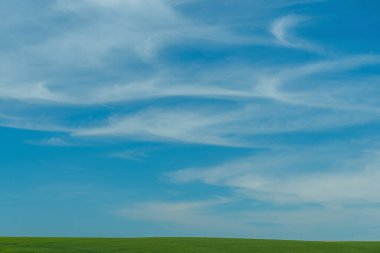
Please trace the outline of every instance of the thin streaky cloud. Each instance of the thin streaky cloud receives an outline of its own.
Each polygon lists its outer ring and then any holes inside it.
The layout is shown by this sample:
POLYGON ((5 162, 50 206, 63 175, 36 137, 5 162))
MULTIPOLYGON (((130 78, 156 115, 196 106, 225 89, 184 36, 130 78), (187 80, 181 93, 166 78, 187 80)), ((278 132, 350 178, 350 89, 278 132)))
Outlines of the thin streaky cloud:
POLYGON ((130 150, 126 150, 114 152, 110 153, 109 156, 118 158, 123 159, 139 161, 141 161, 149 159, 149 155, 148 152, 150 152, 146 149, 128 149, 130 150))
POLYGON ((25 142, 28 144, 35 145, 48 146, 67 147, 74 146, 74 144, 67 141, 59 137, 51 137, 46 139, 40 140, 29 140, 25 142))
POLYGON ((296 27, 302 23, 307 21, 309 18, 297 15, 288 15, 279 18, 274 21, 271 26, 270 30, 276 40, 276 43, 285 47, 300 49, 302 49, 317 53, 322 53, 323 49, 318 45, 296 36, 294 31, 296 27))
POLYGON ((213 115, 211 112, 203 111, 198 112, 191 110, 167 110, 148 110, 132 115, 110 118, 106 125, 92 128, 79 129, 73 132, 74 136, 85 137, 113 137, 140 138, 150 140, 160 140, 185 142, 207 144, 225 146, 247 146, 248 144, 239 140, 235 140, 234 138, 224 137, 223 134, 213 131, 213 129, 224 122, 229 122, 238 116, 231 113, 213 115))
MULTIPOLYGON (((287 84, 301 79, 303 83, 305 78, 326 73, 335 73, 353 70, 372 65, 378 65, 380 61, 378 55, 359 55, 336 59, 313 62, 299 66, 287 66, 271 67, 272 69, 267 70, 263 67, 265 74, 251 74, 249 69, 243 72, 239 72, 257 81, 250 83, 250 86, 242 87, 237 86, 226 87, 214 85, 201 85, 191 82, 175 83, 166 76, 160 75, 153 79, 142 82, 133 82, 125 84, 102 85, 93 87, 85 93, 86 99, 74 93, 75 90, 65 93, 61 91, 55 91, 46 84, 34 84, 11 86, 3 85, 0 90, 0 95, 4 98, 19 100, 31 101, 44 103, 48 102, 72 105, 94 105, 117 102, 180 96, 214 98, 223 98, 231 100, 238 99, 244 99, 265 97, 275 99, 284 102, 299 104, 308 103, 305 101, 296 101, 291 99, 292 94, 281 90, 282 86, 286 88, 287 84), (32 92, 26 92, 28 90, 32 92)), ((212 71, 212 75, 225 76, 225 80, 237 70, 232 67, 225 67, 212 71), (224 71, 229 74, 223 74, 224 71)), ((204 83, 210 80, 207 76, 201 77, 197 82, 204 83)), ((328 106, 322 102, 320 106, 328 106)), ((308 106, 312 106, 311 102, 308 106)), ((174 82, 181 82, 177 80, 174 82)))
MULTIPOLYGON (((260 157, 249 157, 234 161, 229 161, 223 164, 208 168, 193 168, 177 171, 168 175, 173 182, 181 183, 202 182, 206 184, 215 185, 233 189, 240 194, 256 199, 278 203, 312 203, 327 206, 343 206, 350 203, 362 204, 379 203, 380 199, 375 193, 378 186, 377 182, 380 177, 377 154, 365 152, 360 157, 347 160, 338 161, 333 168, 321 168, 317 171, 311 170, 307 172, 306 168, 314 161, 319 166, 315 156, 304 151, 296 151, 283 151, 273 155, 276 160, 267 160, 268 156, 260 157), (296 168, 300 166, 306 169, 296 168), (278 177, 279 172, 282 176, 278 177)), ((344 158, 345 147, 331 146, 325 151, 316 149, 312 150, 326 155, 325 159, 338 159, 329 153, 331 149, 342 152, 344 158)))
MULTIPOLYGON (((302 92, 300 91, 287 91, 286 87, 294 83, 307 83, 306 78, 314 77, 316 75, 321 75, 331 73, 347 72, 348 71, 362 68, 368 66, 379 65, 380 61, 380 57, 377 55, 359 55, 344 58, 315 62, 300 66, 294 66, 291 68, 286 67, 282 69, 278 69, 274 71, 270 70, 268 74, 264 74, 260 77, 256 90, 263 95, 286 103, 313 107, 363 111, 378 112, 378 108, 366 106, 362 104, 347 104, 347 102, 337 101, 338 102, 322 100, 317 101, 312 98, 319 95, 317 94, 311 89, 302 92)), ((335 87, 331 87, 329 92, 333 91, 335 87)), ((347 80, 342 80, 342 86, 346 81, 347 80)), ((320 82, 326 82, 323 78, 320 82)))
POLYGON ((234 201, 227 198, 216 198, 200 201, 165 201, 139 202, 120 209, 115 212, 118 215, 126 218, 161 223, 163 222, 178 227, 193 229, 197 227, 202 227, 206 231, 214 231, 218 229, 222 229, 228 227, 231 229, 243 229, 248 230, 248 226, 242 221, 238 223, 229 217, 227 218, 228 214, 218 213, 214 211, 221 206, 226 205, 234 201))

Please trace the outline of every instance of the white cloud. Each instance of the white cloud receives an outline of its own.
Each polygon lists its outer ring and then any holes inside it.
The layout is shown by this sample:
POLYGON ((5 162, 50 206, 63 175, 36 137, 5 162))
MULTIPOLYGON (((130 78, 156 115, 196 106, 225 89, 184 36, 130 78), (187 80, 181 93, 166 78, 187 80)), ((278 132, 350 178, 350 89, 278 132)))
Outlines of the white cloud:
POLYGON ((193 225, 202 225, 207 226, 204 222, 210 223, 210 208, 226 203, 226 200, 222 199, 218 199, 216 200, 199 201, 169 202, 149 202, 136 204, 118 211, 119 214, 130 218, 148 220, 159 222, 170 222, 178 224, 193 225))
POLYGON ((233 108, 227 108, 222 106, 208 107, 200 106, 180 107, 165 107, 150 109, 143 109, 137 112, 111 117, 106 122, 100 122, 95 126, 83 127, 76 129, 72 129, 72 135, 82 137, 95 137, 128 138, 149 140, 207 144, 225 146, 251 147, 255 145, 255 135, 305 131, 315 131, 370 122, 377 120, 377 113, 359 113, 337 110, 318 110, 311 108, 306 108, 261 100, 251 103, 247 106, 240 106, 233 108))
POLYGON ((43 115, 36 117, 33 115, 25 115, 25 113, 21 114, 25 116, 11 116, 7 114, 0 114, 0 125, 4 127, 22 129, 37 131, 56 132, 64 132, 68 133, 73 130, 69 127, 68 127, 61 123, 55 122, 49 117, 46 117, 43 115))
MULTIPOLYGON (((359 84, 362 86, 376 86, 377 80, 373 78, 364 77, 352 79, 353 77, 348 73, 349 71, 373 65, 379 65, 380 59, 379 55, 359 55, 346 57, 339 59, 331 59, 304 64, 299 66, 286 67, 271 69, 266 71, 258 77, 258 84, 255 88, 256 92, 264 97, 272 98, 279 101, 290 104, 308 106, 306 107, 326 108, 359 111, 378 112, 378 106, 366 105, 365 100, 355 104, 356 99, 346 99, 346 95, 358 95, 358 93, 351 88, 358 89, 359 84), (326 85, 326 83, 331 83, 331 76, 327 75, 342 73, 347 73, 347 77, 338 76, 340 82, 333 85, 326 85)), ((366 94, 367 99, 369 94, 366 94)))
POLYGON ((189 82, 181 82, 180 72, 169 78, 166 74, 158 75, 150 80, 117 85, 95 86, 90 89, 84 88, 78 94, 77 89, 61 89, 42 84, 15 86, 0 91, 0 96, 18 101, 28 101, 38 105, 42 109, 51 107, 51 103, 62 105, 98 106, 120 102, 135 102, 139 100, 183 96, 189 98, 214 98, 238 102, 231 107, 215 103, 211 99, 208 105, 183 102, 181 106, 170 107, 159 104, 151 107, 143 106, 130 113, 112 113, 108 120, 101 122, 88 122, 79 126, 65 123, 64 115, 54 119, 51 114, 42 112, 37 115, 43 119, 28 116, 29 110, 18 109, 13 106, 4 107, 10 117, 0 120, 3 126, 42 130, 49 129, 66 132, 78 137, 120 137, 146 140, 173 141, 228 146, 255 146, 253 135, 305 131, 313 131, 373 122, 378 120, 377 77, 361 77, 351 80, 349 75, 343 79, 340 74, 337 83, 326 85, 332 82, 329 75, 335 75, 373 64, 378 64, 379 60, 377 56, 355 56, 334 60, 329 60, 297 66, 281 66, 263 71, 227 66, 196 73, 189 82), (240 76, 240 82, 236 84, 236 77, 240 76))
POLYGON ((147 149, 139 149, 135 148, 137 149, 131 149, 115 152, 109 154, 109 156, 124 159, 131 160, 135 160, 140 161, 145 160, 149 157, 147 149))
POLYGON ((357 204, 380 203, 380 199, 377 193, 380 189, 378 182, 380 178, 379 160, 377 155, 362 155, 357 159, 348 159, 341 146, 339 149, 325 147, 326 151, 310 148, 306 151, 281 152, 277 154, 267 154, 261 157, 254 157, 230 162, 209 168, 192 168, 178 171, 169 175, 174 182, 182 183, 200 181, 209 184, 231 188, 241 192, 248 197, 261 200, 282 203, 315 203, 328 206, 340 206, 350 204, 357 204), (323 156, 325 161, 319 161, 323 156))
POLYGON ((283 206, 273 207, 269 209, 256 206, 247 199, 243 202, 254 205, 240 206, 239 200, 227 199, 210 199, 201 201, 150 201, 131 204, 116 211, 116 215, 133 220, 152 222, 175 231, 177 235, 203 236, 211 234, 215 236, 227 237, 270 238, 299 240, 302 232, 304 240, 324 240, 328 239, 343 240, 361 239, 374 240, 373 232, 378 230, 373 224, 379 224, 378 207, 337 207, 331 208, 315 207, 287 208, 283 206), (351 232, 361 230, 359 235, 351 232))
POLYGON ((35 84, 20 84, 12 85, 0 84, 0 98, 20 100, 24 100, 28 101, 33 100, 49 101, 56 102, 66 102, 66 99, 59 94, 56 94, 50 90, 45 84, 41 83, 35 84))
POLYGON ((320 53, 324 50, 319 46, 315 44, 295 36, 292 31, 300 24, 307 21, 307 18, 302 16, 296 15, 288 15, 277 19, 272 23, 271 29, 270 29, 275 38, 277 43, 283 46, 291 48, 295 48, 307 50, 313 52, 320 53))
POLYGON ((140 57, 149 58, 160 44, 170 37, 175 38, 180 35, 179 30, 189 26, 185 20, 175 12, 166 1, 148 0, 137 1, 129 0, 113 0, 109 1, 93 0, 78 1, 62 0, 57 2, 55 9, 58 11, 68 11, 80 16, 89 21, 84 25, 79 26, 69 32, 63 33, 58 37, 47 41, 43 44, 39 46, 41 50, 51 54, 55 61, 61 61, 61 63, 92 64, 102 64, 102 58, 106 56, 111 50, 120 49, 139 54, 140 57), (79 60, 77 56, 81 56, 79 60))
POLYGON ((151 0, 114 0, 110 1, 94 0, 83 0, 79 1, 67 0, 59 0, 54 8, 59 12, 70 12, 89 21, 82 25, 49 40, 31 49, 31 50, 40 52, 50 60, 61 64, 96 65, 101 65, 108 54, 116 50, 130 53, 132 58, 135 53, 144 61, 151 62, 158 64, 155 60, 156 52, 161 48, 182 42, 202 41, 206 43, 239 44, 269 44, 268 40, 256 34, 249 36, 241 36, 229 30, 227 26, 212 25, 189 19, 174 7, 180 3, 173 1, 151 0))
POLYGON ((213 111, 199 111, 178 108, 174 109, 168 109, 160 110, 156 109, 148 110, 128 116, 110 118, 108 123, 104 126, 100 126, 92 128, 85 128, 75 131, 74 135, 84 137, 89 136, 128 137, 146 139, 199 143, 225 146, 244 146, 244 144, 231 138, 225 137, 218 133, 218 126, 224 122, 231 121, 236 115, 227 112, 222 114, 213 114, 213 111))
POLYGON ((26 141, 26 143, 34 145, 51 146, 63 146, 61 147, 68 146, 72 146, 73 144, 68 142, 65 140, 59 137, 51 137, 46 139, 35 141, 37 140, 32 140, 26 141))
MULTIPOLYGON (((334 96, 327 97, 325 93, 341 95, 352 91, 344 84, 349 82, 356 86, 352 80, 347 80, 340 77, 342 81, 341 85, 323 86, 324 90, 315 90, 314 85, 332 81, 322 77, 330 73, 339 73, 357 69, 367 66, 379 64, 380 60, 379 56, 373 55, 361 55, 337 59, 333 59, 292 66, 272 66, 268 69, 264 66, 246 66, 242 67, 226 66, 200 71, 193 76, 191 81, 180 77, 187 74, 180 71, 173 73, 170 77, 165 71, 159 72, 153 77, 144 80, 113 84, 95 85, 87 87, 58 87, 44 83, 39 83, 8 85, 0 84, 0 98, 44 103, 48 102, 72 105, 98 105, 106 103, 124 102, 177 96, 209 98, 221 98, 231 100, 246 100, 260 98, 265 98, 277 100, 281 102, 312 107, 343 109, 364 110, 365 106, 362 102, 358 104, 350 104, 351 100, 345 101, 341 99, 334 102, 334 96), (309 85, 307 79, 311 79, 314 83, 309 85), (304 82, 303 86, 295 85, 304 82), (342 85, 347 91, 341 90, 342 85), (294 85, 298 90, 292 89, 294 85), (322 76, 316 79, 317 75, 322 76), (320 94, 326 97, 319 97, 320 94), (236 80, 240 75, 240 80, 236 80), (254 68, 262 71, 254 70, 254 68)), ((366 77, 355 81, 371 85, 378 80, 372 77, 366 77)), ((369 111, 376 108, 367 107, 369 111)))
POLYGON ((116 215, 124 217, 128 219, 147 221, 161 224, 165 227, 170 227, 176 231, 178 235, 204 236, 209 233, 221 236, 244 236, 251 235, 253 226, 248 223, 254 219, 246 217, 243 218, 249 218, 244 220, 239 217, 237 213, 233 212, 224 212, 220 210, 223 206, 231 204, 231 200, 227 199, 217 198, 199 201, 160 201, 142 202, 129 205, 121 209, 116 211, 116 215))
MULTIPOLYGON (((349 71, 380 62, 377 55, 364 55, 330 58, 320 61, 299 62, 292 64, 277 64, 269 62, 246 63, 233 60, 229 63, 182 63, 166 65, 160 54, 160 49, 183 43, 202 42, 202 45, 266 45, 270 51, 272 46, 306 46, 299 38, 290 36, 290 31, 304 19, 300 16, 284 16, 273 23, 272 30, 279 43, 275 45, 254 29, 249 33, 240 33, 230 24, 208 23, 179 11, 177 1, 144 0, 140 1, 124 0, 105 1, 95 0, 62 0, 55 2, 53 14, 65 19, 77 20, 51 36, 46 36, 6 54, 4 60, 0 61, 1 71, 5 73, 0 80, 0 99, 8 105, 2 108, 3 114, 11 117, 0 119, 0 124, 4 126, 43 130, 52 129, 83 137, 118 137, 207 144, 227 146, 254 146, 252 135, 302 131, 313 131, 376 121, 378 117, 377 87, 378 78, 352 74, 349 71), (118 111, 107 110, 108 119, 103 122, 91 116, 89 122, 69 122, 79 106, 83 115, 92 114, 93 110, 106 105, 126 109, 118 111), (131 70, 124 74, 124 69, 113 72, 111 58, 120 54, 124 57, 123 64, 134 66, 136 62, 143 65, 141 74, 131 70), (166 105, 159 99, 180 97, 185 97, 177 109, 166 105), (29 113, 28 104, 39 105, 37 116, 44 118, 39 120, 29 113), (51 115, 52 106, 64 107, 65 114, 51 115), (334 84, 326 74, 346 73, 345 77, 339 76, 334 84), (189 98, 207 100, 209 105, 192 103, 189 98), (96 75, 103 72, 111 74, 105 81, 96 75), (233 105, 229 108, 219 105, 226 100, 233 105), (153 106, 148 103, 134 107, 140 102, 155 101, 153 106), (129 106, 136 108, 134 112, 129 112, 129 106), (363 84, 370 92, 363 92, 363 84), (14 109, 16 104, 24 110, 14 109), (51 81, 39 81, 35 79, 46 79, 51 81), (326 86, 327 81, 334 85, 326 86)), ((258 8, 266 5, 270 9, 279 4, 273 1, 269 3, 257 2, 258 8)), ((273 19, 273 13, 267 10, 269 16, 265 20, 273 19)))

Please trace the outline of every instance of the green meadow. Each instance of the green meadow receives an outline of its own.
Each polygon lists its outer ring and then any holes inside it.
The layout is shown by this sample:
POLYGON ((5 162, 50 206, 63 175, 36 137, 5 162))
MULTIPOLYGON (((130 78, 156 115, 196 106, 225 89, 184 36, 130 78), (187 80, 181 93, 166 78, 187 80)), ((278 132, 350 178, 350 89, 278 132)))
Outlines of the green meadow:
POLYGON ((246 239, 187 238, 148 238, 122 239, 58 238, 0 238, 0 253, 7 253, 90 253, 94 252, 111 253, 125 252, 132 253, 247 253, 251 252, 260 253, 360 253, 380 253, 380 242, 319 242, 297 241, 266 240, 246 239))

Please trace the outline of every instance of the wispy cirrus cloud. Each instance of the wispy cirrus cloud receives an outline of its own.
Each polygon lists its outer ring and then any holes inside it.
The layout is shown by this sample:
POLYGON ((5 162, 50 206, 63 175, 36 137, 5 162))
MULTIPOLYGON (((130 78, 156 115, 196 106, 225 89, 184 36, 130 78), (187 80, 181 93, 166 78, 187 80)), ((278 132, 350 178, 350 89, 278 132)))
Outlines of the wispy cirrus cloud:
MULTIPOLYGON (((285 103, 311 107, 328 108, 348 110, 358 110, 377 111, 377 106, 366 105, 361 102, 356 104, 354 99, 341 99, 350 93, 357 97, 358 93, 352 91, 353 77, 349 73, 351 71, 370 66, 378 66, 380 62, 380 57, 377 55, 358 55, 356 56, 351 56, 340 59, 331 59, 323 61, 318 61, 297 66, 277 68, 274 70, 270 70, 263 74, 258 79, 258 85, 254 88, 262 95, 285 103), (331 74, 337 74, 340 73, 346 73, 346 77, 339 76, 341 85, 326 85, 324 84, 331 81, 331 74)), ((365 76, 363 77, 355 77, 355 83, 369 82, 367 85, 374 87, 377 81, 370 77, 365 76)))
MULTIPOLYGON (((86 99, 74 89, 63 89, 45 83, 9 85, 1 85, 0 98, 24 101, 31 101, 35 103, 56 103, 64 105, 80 105, 84 106, 135 101, 168 97, 190 97, 211 98, 233 100, 264 98, 273 99, 285 103, 319 107, 342 108, 354 108, 355 104, 349 104, 345 101, 334 101, 332 96, 329 101, 323 98, 318 98, 322 103, 312 102, 314 96, 328 92, 334 93, 335 89, 342 94, 343 90, 337 84, 323 89, 314 90, 319 78, 320 83, 331 82, 326 75, 333 73, 345 73, 365 67, 380 64, 379 55, 359 55, 321 61, 311 62, 297 66, 250 66, 237 69, 231 66, 227 66, 211 69, 207 74, 202 71, 196 76, 196 80, 189 81, 179 77, 186 74, 180 71, 171 76, 164 72, 159 73, 155 76, 145 80, 114 84, 97 85, 82 88, 86 99), (236 74, 245 76, 236 85, 236 74), (308 79, 313 78, 313 83, 307 87, 308 79), (256 68, 261 68, 261 73, 257 70, 251 71, 256 68), (305 86, 294 85, 303 82, 305 86), (293 87, 301 88, 296 91, 293 87), (316 75, 322 76, 316 79, 316 75), (345 102, 347 106, 342 106, 345 102)), ((372 81, 368 85, 374 85, 375 77, 356 78, 358 82, 372 81)), ((339 77, 343 83, 354 82, 349 74, 347 78, 339 77)), ((345 84, 346 93, 351 92, 345 84)), ((361 107, 362 103, 356 107, 361 107)))
POLYGON ((59 137, 50 137, 50 138, 39 140, 30 140, 26 141, 26 143, 34 145, 51 146, 58 146, 65 147, 72 146, 75 144, 70 143, 67 141, 59 137))
POLYGON ((122 159, 132 160, 139 161, 145 160, 149 158, 149 151, 151 150, 139 148, 141 149, 136 148, 135 149, 131 149, 114 152, 110 153, 109 155, 110 157, 114 157, 122 159))
POLYGON ((178 109, 173 110, 169 109, 159 110, 145 110, 139 113, 120 117, 110 118, 108 122, 104 126, 100 126, 91 128, 84 128, 73 132, 74 136, 87 137, 117 137, 134 138, 150 140, 173 141, 208 144, 226 146, 242 146, 246 145, 239 140, 235 140, 231 137, 225 136, 217 130, 218 126, 224 122, 232 121, 235 116, 233 113, 215 114, 211 111, 207 111, 195 112, 194 110, 178 109))
POLYGON ((350 206, 329 208, 323 207, 302 207, 296 208, 292 206, 261 206, 247 200, 243 201, 249 205, 244 208, 234 209, 233 207, 238 204, 239 200, 215 198, 201 201, 154 201, 138 202, 115 211, 115 215, 131 220, 140 220, 163 226, 169 231, 176 231, 177 236, 206 236, 210 235, 223 237, 258 238, 270 238, 299 240, 305 237, 317 240, 327 240, 332 237, 343 240, 349 238, 357 240, 377 240, 372 234, 379 229, 374 225, 380 221, 377 214, 379 207, 374 206, 354 207, 350 206), (360 234, 349 232, 353 230, 362 230, 360 234), (321 234, 319 229, 328 230, 321 234))
POLYGON ((222 217, 217 217, 211 218, 213 213, 210 213, 210 209, 230 202, 226 199, 213 199, 215 200, 197 201, 184 201, 182 202, 178 201, 166 202, 162 201, 158 202, 146 202, 136 204, 117 211, 117 214, 130 218, 135 219, 149 220, 157 222, 167 222, 178 225, 178 224, 192 226, 198 226, 202 225, 206 227, 210 224, 210 218, 214 220, 214 224, 218 224, 217 219, 220 223, 222 217))
MULTIPOLYGON (((129 104, 144 100, 151 101, 167 98, 183 97, 183 106, 174 108, 158 103, 155 108, 137 107, 134 112, 124 113, 111 113, 106 120, 98 120, 84 124, 80 127, 66 123, 65 114, 53 120, 49 118, 51 114, 41 113, 40 120, 24 118, 20 116, 3 119, 4 124, 29 128, 46 129, 46 125, 51 125, 50 129, 60 129, 73 136, 100 137, 120 137, 147 140, 174 141, 198 143, 227 146, 252 146, 247 137, 260 134, 304 131, 315 131, 376 121, 378 112, 376 97, 376 77, 356 77, 353 81, 350 72, 364 67, 378 64, 379 60, 377 56, 365 55, 315 62, 298 66, 278 66, 258 72, 246 67, 238 69, 238 74, 245 76, 238 85, 234 85, 237 70, 232 67, 217 68, 205 73, 200 73, 195 77, 198 82, 182 80, 179 72, 175 78, 162 75, 145 82, 135 82, 123 85, 96 86, 86 92, 84 96, 69 90, 50 89, 45 85, 39 85, 25 97, 18 96, 18 91, 23 91, 26 87, 20 87, 15 90, 9 89, 4 96, 19 100, 26 100, 42 108, 49 107, 49 103, 65 106, 101 106, 105 104, 111 104, 122 103, 129 104), (330 75, 338 75, 341 85, 325 85, 328 83, 337 84, 330 80, 330 75), (194 99, 211 100, 209 105, 191 103, 194 99), (216 101, 230 101, 235 104, 229 108, 216 101), (341 77, 340 73, 346 73, 347 77, 341 77), (363 87, 371 91, 370 95, 363 87), (43 125, 37 122, 45 122, 43 125)), ((19 114, 24 111, 10 108, 8 114, 15 110, 19 114)))
MULTIPOLYGON (((95 93, 86 100, 74 98, 77 91, 87 94, 94 88, 102 93, 108 87, 123 85, 122 89, 133 93, 133 89, 145 89, 144 85, 138 85, 143 81, 132 72, 126 80, 120 80, 116 83, 95 84, 95 79, 92 85, 79 84, 75 74, 67 80, 67 76, 80 71, 93 73, 102 68, 104 73, 113 73, 106 66, 115 56, 114 52, 118 52, 125 57, 127 65, 140 65, 154 71, 142 72, 148 76, 160 74, 155 72, 155 66, 164 67, 155 54, 161 50, 185 41, 189 44, 199 42, 212 45, 264 45, 273 46, 268 38, 259 33, 253 33, 242 35, 225 25, 212 25, 193 20, 183 14, 175 7, 178 3, 167 1, 157 1, 149 0, 136 2, 127 0, 119 1, 79 1, 61 0, 53 3, 50 7, 54 14, 63 18, 69 25, 63 24, 60 31, 50 34, 44 34, 43 27, 38 27, 43 35, 43 39, 19 45, 6 52, 4 62, 0 63, 8 79, 1 80, 0 92, 4 98, 23 100, 38 100, 72 104, 73 103, 105 103, 112 102, 111 98, 105 99, 95 93), (70 19, 78 19, 83 21, 70 25, 70 19), (36 69, 37 65, 45 68, 36 69), (24 73, 21 79, 19 72, 24 73)), ((222 87, 211 87, 215 93, 223 92, 222 87)), ((161 94, 165 88, 159 87, 151 92, 161 94)), ((193 89, 186 88, 182 92, 192 93, 193 89)), ((49 19, 47 14, 36 16, 49 19)), ((33 24, 39 20, 28 20, 33 24)), ((119 96, 110 93, 108 97, 119 96)), ((128 99, 126 95, 118 100, 128 99)), ((181 90, 177 88, 177 93, 181 94, 181 90)), ((204 92, 198 90, 195 94, 204 92)))
POLYGON ((291 151, 278 151, 227 162, 214 167, 185 169, 169 174, 169 178, 178 183, 202 182, 207 184, 230 188, 235 190, 246 197, 262 201, 268 201, 278 203, 311 203, 329 207, 342 206, 349 204, 380 204, 380 198, 376 195, 377 183, 380 177, 377 152, 365 152, 358 154, 358 158, 346 159, 351 151, 341 146, 328 146, 311 148, 305 151, 295 149, 291 151), (318 161, 322 155, 325 161, 318 161))
MULTIPOLYGON (((265 46, 269 50, 279 47, 313 50, 319 47, 291 32, 308 19, 301 15, 285 15, 278 19, 269 9, 280 8, 288 3, 257 3, 257 8, 263 7, 268 17, 260 17, 255 21, 270 31, 277 42, 254 29, 249 33, 242 33, 227 24, 205 22, 190 15, 178 7, 182 4, 197 4, 190 1, 180 2, 148 0, 139 2, 128 0, 107 1, 91 0, 81 1, 61 0, 53 3, 49 9, 65 21, 60 32, 46 35, 40 39, 14 48, 5 54, 5 60, 0 63, 7 75, 2 75, 0 82, 0 97, 6 105, 0 122, 3 126, 27 129, 62 132, 77 138, 125 138, 239 147, 255 147, 254 136, 279 133, 303 131, 316 131, 376 122, 378 118, 377 87, 378 77, 364 75, 356 72, 362 68, 379 65, 379 55, 362 55, 326 56, 322 59, 300 59, 290 63, 278 63, 274 61, 242 62, 237 59, 230 62, 209 62, 201 58, 195 67, 191 62, 184 61, 178 64, 172 64, 162 55, 173 47, 181 47, 181 43, 186 42, 191 47, 199 48, 200 44, 228 50, 224 47, 265 46), (78 122, 72 121, 78 108, 87 120, 78 122), (177 100, 180 96, 183 102, 168 107, 163 100, 177 100), (54 105, 66 113, 52 115, 49 111, 54 105), (94 118, 94 110, 102 110, 101 116, 94 118), (37 105, 33 113, 27 108, 30 104, 37 105), (18 61, 20 54, 25 61, 18 61), (69 23, 76 18, 81 21, 69 23), (125 67, 115 70, 120 64, 125 67)), ((292 4, 308 4, 308 0, 292 4)), ((39 18, 49 16, 40 14, 39 18)))
POLYGON ((312 52, 319 53, 323 53, 323 48, 316 44, 296 36, 293 31, 296 27, 302 23, 307 21, 309 19, 303 16, 295 15, 288 15, 277 19, 272 23, 270 31, 276 39, 276 43, 285 47, 300 49, 306 50, 312 52))

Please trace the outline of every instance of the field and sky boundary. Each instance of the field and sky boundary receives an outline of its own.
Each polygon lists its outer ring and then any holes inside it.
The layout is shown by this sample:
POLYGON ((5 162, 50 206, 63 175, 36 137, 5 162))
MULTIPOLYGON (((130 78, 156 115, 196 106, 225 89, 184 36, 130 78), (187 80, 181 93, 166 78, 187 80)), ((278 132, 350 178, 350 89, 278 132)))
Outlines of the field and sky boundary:
POLYGON ((308 241, 273 240, 253 239, 206 238, 101 238, 61 238, 13 237, 2 237, 0 240, 0 253, 17 253, 74 253, 107 252, 111 253, 116 252, 147 253, 179 253, 183 252, 190 253, 222 253, 245 252, 272 253, 328 253, 356 253, 363 252, 367 253, 380 252, 380 242, 330 242, 308 241))

